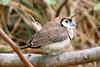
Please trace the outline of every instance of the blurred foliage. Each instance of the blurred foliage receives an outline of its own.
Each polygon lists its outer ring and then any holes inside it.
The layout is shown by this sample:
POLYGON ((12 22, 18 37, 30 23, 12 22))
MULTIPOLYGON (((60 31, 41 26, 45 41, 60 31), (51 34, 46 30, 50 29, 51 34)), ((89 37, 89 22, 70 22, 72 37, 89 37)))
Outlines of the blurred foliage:
POLYGON ((8 5, 11 0, 0 0, 0 4, 3 5, 8 5))
POLYGON ((45 3, 50 4, 56 4, 61 0, 44 0, 45 3))
POLYGON ((100 10, 100 3, 97 3, 96 5, 95 3, 94 10, 100 10))
MULTIPOLYGON (((95 47, 100 45, 100 0, 79 0, 79 4, 78 2, 77 4, 78 0, 0 0, 0 28, 2 28, 12 40, 20 46, 25 45, 27 43, 28 39, 30 39, 35 33, 34 29, 32 29, 31 25, 31 19, 29 15, 31 15, 35 20, 36 21, 43 25, 49 21, 55 18, 55 17, 62 16, 69 16, 72 14, 69 13, 73 12, 72 15, 78 13, 77 14, 77 16, 75 18, 77 23, 77 27, 75 31, 75 36, 73 40, 72 39, 72 44, 75 50, 85 49, 88 48, 95 47), (76 4, 78 5, 75 5, 76 4)), ((12 51, 12 50, 5 41, 1 38, 0 39, 0 52, 7 52, 7 53, 12 51)), ((32 52, 37 51, 34 49, 25 49, 24 52, 32 52)), ((95 67, 92 65, 90 66, 82 66, 85 67, 95 67)))
MULTIPOLYGON (((99 0, 80 0, 80 1, 76 6, 75 3, 77 3, 77 0, 0 0, 0 27, 7 33, 10 38, 14 40, 17 44, 21 46, 21 45, 25 45, 29 38, 33 35, 34 35, 35 31, 32 29, 30 19, 29 21, 29 16, 26 14, 32 15, 30 16, 34 17, 35 21, 36 21, 43 25, 42 26, 49 21, 55 18, 55 17, 62 16, 69 16, 71 12, 72 11, 76 8, 75 13, 77 12, 76 20, 77 24, 77 29, 75 31, 75 36, 72 42, 72 44, 76 50, 81 49, 83 49, 98 46, 100 45, 100 10, 100 5, 99 0), (95 11, 96 10, 98 11, 95 11)), ((0 37, 0 45, 3 45, 2 41, 4 42, 0 37)), ((6 43, 5 47, 8 49, 9 46, 6 47, 7 43, 6 43)), ((0 50, 1 53, 3 51, 1 50, 0 50)), ((4 49, 4 46, 3 47, 4 49)))

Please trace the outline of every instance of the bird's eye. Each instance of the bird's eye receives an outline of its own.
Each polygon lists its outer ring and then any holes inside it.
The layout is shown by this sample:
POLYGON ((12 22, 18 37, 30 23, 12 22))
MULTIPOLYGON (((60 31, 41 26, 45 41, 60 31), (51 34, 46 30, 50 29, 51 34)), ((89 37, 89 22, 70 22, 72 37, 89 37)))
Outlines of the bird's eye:
POLYGON ((64 21, 67 23, 68 23, 68 21, 64 21))

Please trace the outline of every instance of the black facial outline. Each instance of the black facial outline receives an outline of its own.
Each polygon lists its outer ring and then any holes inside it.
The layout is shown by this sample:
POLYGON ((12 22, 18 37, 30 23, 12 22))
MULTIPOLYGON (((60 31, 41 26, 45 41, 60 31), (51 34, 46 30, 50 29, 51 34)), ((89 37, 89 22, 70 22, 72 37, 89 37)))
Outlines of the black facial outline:
POLYGON ((60 23, 62 28, 63 27, 66 27, 64 26, 63 26, 62 21, 68 18, 64 18, 62 19, 61 19, 60 23))
POLYGON ((71 21, 72 23, 72 19, 68 19, 70 23, 71 21))

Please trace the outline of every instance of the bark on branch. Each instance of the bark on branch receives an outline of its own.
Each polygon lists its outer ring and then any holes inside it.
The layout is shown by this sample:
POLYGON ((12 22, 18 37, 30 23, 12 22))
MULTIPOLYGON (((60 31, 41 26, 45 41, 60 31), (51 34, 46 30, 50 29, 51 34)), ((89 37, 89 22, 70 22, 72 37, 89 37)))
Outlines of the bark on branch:
MULTIPOLYGON (((27 59, 34 65, 36 66, 34 67, 53 67, 56 66, 57 67, 66 66, 64 65, 69 66, 74 65, 83 64, 96 61, 100 61, 100 47, 94 47, 96 48, 87 49, 79 51, 67 52, 63 54, 54 56, 51 56, 47 57, 49 56, 45 56, 38 54, 24 54, 27 59)), ((15 54, 8 54, 0 53, 0 67, 23 67, 24 66, 20 60, 19 59, 17 55, 15 54)))
MULTIPOLYGON (((14 50, 19 57, 21 61, 25 64, 25 66, 29 67, 33 67, 35 66, 31 66, 33 65, 25 58, 17 45, 6 35, 4 31, 0 28, 0 35, 8 44, 9 42, 10 47, 14 50)), ((2 57, 1 56, 1 58, 2 58, 2 57)))

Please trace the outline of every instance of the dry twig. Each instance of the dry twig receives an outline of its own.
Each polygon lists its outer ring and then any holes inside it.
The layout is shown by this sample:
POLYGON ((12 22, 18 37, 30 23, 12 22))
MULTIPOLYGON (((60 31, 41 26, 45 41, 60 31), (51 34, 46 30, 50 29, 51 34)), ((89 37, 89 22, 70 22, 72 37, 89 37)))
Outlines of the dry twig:
POLYGON ((20 59, 25 65, 25 66, 29 67, 33 67, 33 65, 25 58, 17 45, 5 34, 1 28, 0 29, 0 35, 5 41, 9 43, 9 44, 15 52, 16 52, 20 59))
POLYGON ((68 1, 69 0, 64 0, 63 2, 59 7, 56 12, 55 18, 56 17, 58 17, 61 11, 61 10, 63 7, 68 1))

